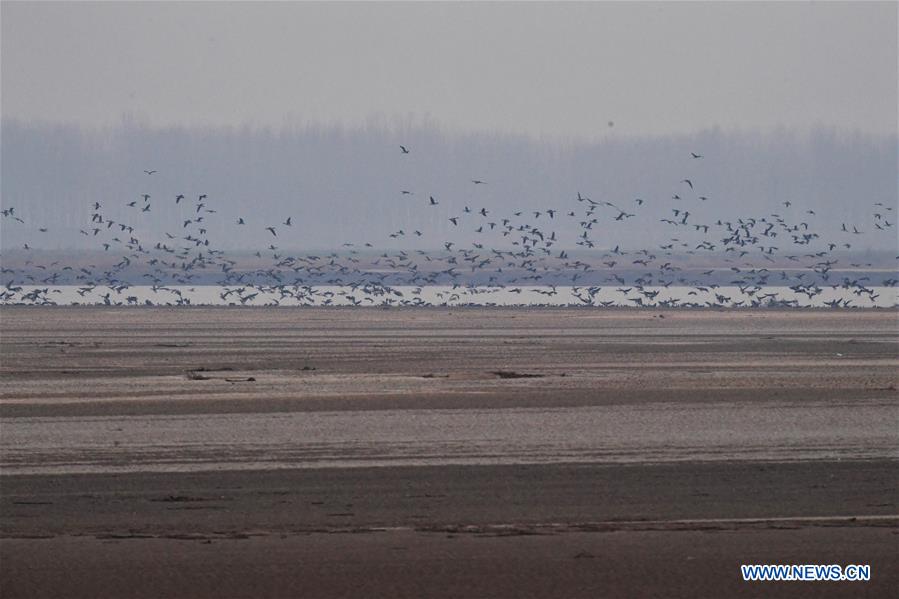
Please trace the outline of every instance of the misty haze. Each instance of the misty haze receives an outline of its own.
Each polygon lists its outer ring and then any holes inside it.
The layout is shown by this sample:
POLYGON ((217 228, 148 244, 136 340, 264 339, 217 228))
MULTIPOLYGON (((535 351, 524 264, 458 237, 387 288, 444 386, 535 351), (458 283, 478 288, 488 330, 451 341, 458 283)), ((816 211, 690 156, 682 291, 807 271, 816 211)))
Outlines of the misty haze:
MULTIPOLYGON (((13 249, 27 242, 40 249, 95 249, 96 240, 81 237, 78 230, 89 227, 93 203, 100 201, 105 214, 119 222, 134 221, 154 240, 192 214, 198 194, 208 194, 208 205, 219 213, 208 219, 210 236, 225 250, 266 248, 270 239, 264 227, 293 217, 293 229, 278 244, 287 249, 336 249, 344 242, 370 242, 379 248, 435 249, 448 240, 464 246, 479 240, 472 227, 454 227, 447 218, 461 214, 466 206, 509 217, 516 211, 574 210, 583 217, 577 194, 619 206, 637 216, 622 222, 604 222, 599 239, 603 250, 621 244, 633 250, 668 242, 673 234, 699 241, 707 237, 661 224, 677 206, 696 211, 698 223, 769 217, 772 212, 796 222, 809 222, 830 239, 853 242, 855 251, 893 250, 896 230, 879 233, 872 223, 879 204, 891 208, 896 199, 896 135, 875 136, 821 128, 808 132, 741 133, 710 130, 689 135, 641 137, 613 136, 594 142, 540 140, 505 134, 451 134, 431 125, 399 120, 392 122, 375 121, 370 128, 310 127, 284 130, 237 128, 152 128, 130 123, 99 130, 8 121, 3 122, 2 189, 5 207, 13 207, 32 227, 18 227, 9 219, 3 219, 3 249, 13 249), (150 193, 154 211, 136 216, 126 204, 150 193), (865 236, 842 239, 838 236, 843 222, 870 230, 865 236), (423 237, 394 240, 388 235, 400 229, 422 231, 423 237), (438 197, 440 207, 431 211, 428 196, 438 197), (38 236, 35 225, 47 227, 53 234, 38 236), (703 152, 702 161, 691 160, 691 152, 703 152), (240 216, 248 223, 244 228, 233 227, 240 216), (190 199, 175 205, 178 193, 190 199), (691 177, 694 191, 681 182, 691 177), (472 185, 472 179, 484 180, 487 185, 472 185), (400 145, 412 150, 402 155, 400 145)), ((552 227, 561 234, 557 247, 572 249, 582 231, 574 218, 560 218, 552 227)))
POLYGON ((894 596, 899 584, 899 403, 899 256, 898 5, 894 2, 6 2, 0 3, 0 591, 5 597, 274 597, 497 598, 894 596))

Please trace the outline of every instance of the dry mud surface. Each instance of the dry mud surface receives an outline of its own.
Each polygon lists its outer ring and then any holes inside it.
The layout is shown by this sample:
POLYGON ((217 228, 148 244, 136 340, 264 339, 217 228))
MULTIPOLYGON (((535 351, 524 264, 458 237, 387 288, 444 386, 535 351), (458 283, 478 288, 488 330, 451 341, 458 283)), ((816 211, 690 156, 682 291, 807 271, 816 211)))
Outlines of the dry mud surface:
POLYGON ((557 309, 145 309, 4 307, 0 316, 0 593, 4 597, 394 597, 895 596, 899 583, 899 426, 896 311, 656 311, 557 309), (871 563, 869 583, 743 583, 740 563, 871 563))

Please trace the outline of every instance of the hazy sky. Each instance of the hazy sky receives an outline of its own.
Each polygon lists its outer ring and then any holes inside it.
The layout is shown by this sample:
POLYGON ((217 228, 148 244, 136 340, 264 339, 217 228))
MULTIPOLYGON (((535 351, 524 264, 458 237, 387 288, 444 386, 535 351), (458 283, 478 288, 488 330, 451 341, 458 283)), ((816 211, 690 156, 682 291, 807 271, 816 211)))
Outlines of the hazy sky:
POLYGON ((146 124, 237 124, 273 125, 312 122, 366 124, 373 116, 431 118, 449 130, 514 132, 537 135, 589 137, 686 132, 716 126, 745 129, 806 128, 823 125, 878 134, 897 132, 897 2, 797 3, 341 3, 185 2, 163 3, 44 3, 3 1, 2 6, 2 116, 93 125, 119 123, 126 114, 146 124))

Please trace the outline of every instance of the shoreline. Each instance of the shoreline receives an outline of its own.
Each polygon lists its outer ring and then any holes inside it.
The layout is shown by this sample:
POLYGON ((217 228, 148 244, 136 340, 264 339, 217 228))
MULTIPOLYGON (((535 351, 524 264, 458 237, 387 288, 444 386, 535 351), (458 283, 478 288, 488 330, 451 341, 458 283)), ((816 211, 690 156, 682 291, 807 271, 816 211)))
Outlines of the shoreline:
POLYGON ((899 581, 899 507, 896 502, 899 459, 870 463, 760 464, 503 467, 380 468, 171 475, 28 476, 3 478, 0 585, 6 597, 293 597, 553 597, 640 596, 891 597, 899 581), (745 583, 738 566, 766 563, 870 564, 873 578, 867 583, 745 583))
POLYGON ((891 597, 899 584, 899 436, 895 431, 899 352, 896 310, 587 310, 578 308, 268 309, 207 308, 123 310, 93 307, 36 309, 4 307, 0 327, 0 420, 4 457, 23 468, 93 464, 98 474, 0 475, 0 585, 4 597, 423 597, 457 597, 740 596, 891 597), (743 564, 871 564, 869 583, 746 583, 738 567, 743 564), (289 465, 341 456, 449 460, 459 454, 478 464, 296 468, 289 465), (145 472, 155 464, 193 464, 197 472, 145 472), (707 453, 716 460, 652 461, 707 453), (844 456, 874 451, 880 459, 835 459, 844 456), (634 463, 604 463, 603 455, 625 456, 634 463), (507 463, 533 455, 551 463, 507 463))
POLYGON ((301 532, 386 527, 410 527, 575 525, 593 522, 760 521, 783 519, 813 523, 815 518, 899 517, 899 459, 797 462, 684 462, 661 464, 571 464, 403 466, 215 471, 172 473, 143 472, 59 475, 4 475, 0 500, 0 537, 42 534, 87 535, 124 532, 157 535, 235 531, 301 532))

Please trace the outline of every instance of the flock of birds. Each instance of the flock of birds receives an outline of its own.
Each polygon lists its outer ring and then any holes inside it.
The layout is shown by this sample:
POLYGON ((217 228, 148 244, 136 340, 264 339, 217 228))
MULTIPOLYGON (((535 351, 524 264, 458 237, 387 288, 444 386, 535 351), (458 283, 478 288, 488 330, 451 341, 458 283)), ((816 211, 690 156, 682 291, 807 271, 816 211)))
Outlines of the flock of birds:
MULTIPOLYGON (((726 220, 700 219, 701 209, 711 198, 700 194, 695 176, 682 178, 668 200, 670 213, 659 221, 672 230, 670 240, 653 248, 639 249, 603 246, 610 228, 639 216, 648 202, 641 197, 617 203, 574 193, 565 205, 502 213, 486 206, 467 206, 447 218, 449 231, 463 230, 478 241, 463 246, 456 238, 430 240, 440 250, 378 250, 377 239, 357 244, 343 243, 340 250, 321 254, 292 255, 278 247, 293 225, 293 218, 254 225, 243 215, 232 222, 234 227, 257 227, 272 243, 244 262, 215 245, 209 235, 209 220, 218 212, 214 200, 202 193, 190 201, 182 193, 166 201, 189 211, 180 227, 155 240, 143 233, 142 217, 153 210, 166 209, 148 192, 124 203, 132 216, 113 218, 99 201, 91 203, 90 225, 79 230, 110 258, 94 261, 102 264, 38 263, 28 242, 22 245, 27 257, 17 268, 4 265, 0 304, 56 304, 61 285, 76 285, 78 296, 109 305, 187 305, 197 286, 215 285, 219 303, 238 305, 338 305, 379 305, 490 304, 489 294, 500 291, 532 298, 521 303, 539 303, 534 297, 553 298, 564 290, 566 304, 683 307, 788 307, 801 305, 797 297, 817 298, 829 288, 841 292, 823 304, 832 307, 866 307, 876 304, 879 287, 896 287, 894 271, 874 282, 864 271, 872 264, 842 263, 839 254, 848 254, 858 235, 883 233, 895 237, 894 206, 874 203, 871 223, 844 223, 834 237, 816 229, 814 210, 798 211, 786 200, 783 212, 726 220), (673 287, 684 291, 679 297, 665 292, 673 287), (714 264, 713 268, 695 268, 696 263, 714 264), (790 289, 790 297, 774 288, 790 289), (603 290, 617 293, 613 300, 603 290)), ((421 210, 434 210, 442 200, 431 193, 419 201, 416 193, 404 188, 399 195, 420 203, 421 210)), ((392 246, 407 238, 423 238, 422 230, 401 228, 385 234, 392 246)), ((13 226, 28 226, 12 206, 1 210, 13 226)), ((690 161, 703 161, 703 154, 690 152, 690 161)), ((473 178, 473 187, 488 185, 488 181, 473 178)), ((400 146, 400 159, 413 150, 400 146)), ((144 173, 151 180, 158 171, 147 169, 144 173)), ((37 234, 48 234, 48 227, 38 226, 37 234)))

